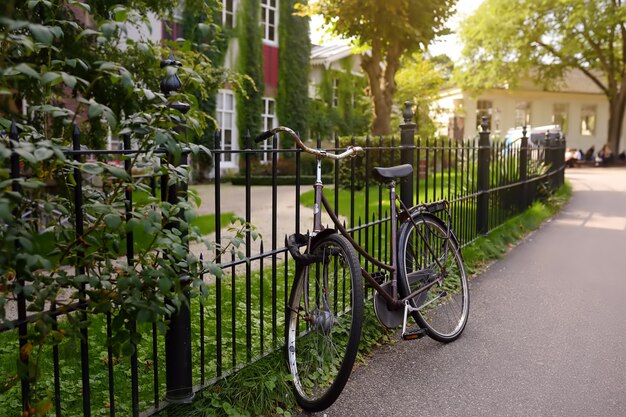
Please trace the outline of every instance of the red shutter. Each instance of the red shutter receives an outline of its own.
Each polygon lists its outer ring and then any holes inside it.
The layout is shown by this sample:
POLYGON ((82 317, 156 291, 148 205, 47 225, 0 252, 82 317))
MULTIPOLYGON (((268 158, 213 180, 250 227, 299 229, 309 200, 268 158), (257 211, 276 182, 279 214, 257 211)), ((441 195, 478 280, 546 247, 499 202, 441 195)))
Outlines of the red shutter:
POLYGON ((278 65, 279 60, 278 49, 277 47, 267 45, 263 45, 264 65, 264 82, 266 87, 270 87, 274 89, 278 87, 278 65))

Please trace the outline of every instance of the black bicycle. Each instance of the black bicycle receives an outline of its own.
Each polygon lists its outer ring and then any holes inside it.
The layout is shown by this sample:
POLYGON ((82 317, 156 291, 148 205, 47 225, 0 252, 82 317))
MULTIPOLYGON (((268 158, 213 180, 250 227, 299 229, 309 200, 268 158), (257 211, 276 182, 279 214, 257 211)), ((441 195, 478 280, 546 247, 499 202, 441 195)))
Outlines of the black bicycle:
POLYGON ((325 158, 338 160, 363 154, 363 148, 350 146, 338 154, 307 147, 290 128, 278 127, 258 136, 255 140, 260 142, 281 131, 289 134, 300 149, 317 157, 313 229, 308 235, 294 234, 288 238, 287 247, 296 264, 296 272, 286 313, 286 351, 289 370, 292 376, 297 400, 304 410, 319 411, 328 407, 338 398, 350 375, 357 353, 363 321, 364 285, 362 277, 375 290, 374 305, 377 317, 384 326, 392 328, 402 325, 402 338, 406 340, 416 339, 426 335, 440 342, 451 342, 458 338, 465 328, 469 313, 469 291, 465 269, 458 241, 450 226, 451 221, 447 200, 407 208, 398 197, 395 189, 397 180, 412 174, 413 168, 409 165, 373 168, 373 176, 390 189, 391 217, 390 264, 384 263, 372 256, 354 240, 342 224, 322 192, 321 161, 325 158), (380 270, 371 274, 360 267, 358 253, 380 270), (323 205, 336 229, 324 228, 321 223, 321 209, 323 205), (417 329, 409 330, 407 324, 409 314, 416 321, 417 329))

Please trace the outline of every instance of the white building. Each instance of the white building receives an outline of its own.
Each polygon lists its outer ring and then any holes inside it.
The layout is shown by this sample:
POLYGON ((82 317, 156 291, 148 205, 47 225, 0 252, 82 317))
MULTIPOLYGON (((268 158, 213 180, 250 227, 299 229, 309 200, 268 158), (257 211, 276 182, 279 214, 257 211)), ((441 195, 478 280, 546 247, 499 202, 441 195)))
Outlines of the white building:
MULTIPOLYGON (((608 140, 609 103, 606 97, 597 86, 590 81, 581 71, 571 71, 558 90, 546 90, 531 81, 523 81, 514 88, 504 87, 485 91, 476 96, 457 88, 442 91, 434 106, 435 117, 439 128, 438 133, 458 139, 474 137, 478 131, 478 127, 483 116, 487 116, 490 122, 490 128, 494 136, 504 137, 509 129, 530 126, 560 125, 567 139, 567 146, 585 150, 594 145, 597 152, 608 140)), ((622 140, 618 153, 625 149, 626 141, 622 140)))

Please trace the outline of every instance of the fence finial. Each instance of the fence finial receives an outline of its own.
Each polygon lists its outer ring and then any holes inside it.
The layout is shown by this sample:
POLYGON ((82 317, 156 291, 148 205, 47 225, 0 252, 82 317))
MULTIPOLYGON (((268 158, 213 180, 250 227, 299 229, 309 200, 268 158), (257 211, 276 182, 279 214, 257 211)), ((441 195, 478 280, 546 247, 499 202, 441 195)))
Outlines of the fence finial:
MULTIPOLYGON (((161 91, 166 97, 170 96, 172 92, 176 92, 182 87, 182 83, 176 72, 173 72, 171 76, 167 76, 161 81, 160 86, 161 91)), ((159 63, 161 68, 172 67, 182 67, 182 63, 174 59, 172 52, 171 51, 168 59, 163 60, 159 63)), ((186 114, 190 108, 189 104, 176 100, 169 105, 183 114, 186 114)))
POLYGON ((481 124, 481 128, 483 132, 487 132, 489 128, 488 117, 486 116, 482 116, 481 124))
POLYGON ((523 137, 526 137, 527 133, 527 126, 525 123, 522 130, 523 137))
POLYGON ((404 123, 407 124, 411 123, 413 119, 414 115, 414 113, 412 109, 413 104, 411 101, 407 100, 404 104, 405 108, 402 114, 403 115, 404 123))

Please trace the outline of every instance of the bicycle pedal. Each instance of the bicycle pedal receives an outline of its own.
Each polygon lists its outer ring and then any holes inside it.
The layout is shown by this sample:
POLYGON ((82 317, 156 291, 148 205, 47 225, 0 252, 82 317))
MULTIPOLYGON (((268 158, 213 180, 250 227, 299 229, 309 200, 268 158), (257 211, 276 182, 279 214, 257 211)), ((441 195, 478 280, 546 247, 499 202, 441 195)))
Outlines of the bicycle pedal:
POLYGON ((427 330, 424 328, 420 328, 415 331, 410 332, 406 332, 402 334, 402 339, 405 340, 413 340, 420 339, 425 336, 427 335, 427 330))

